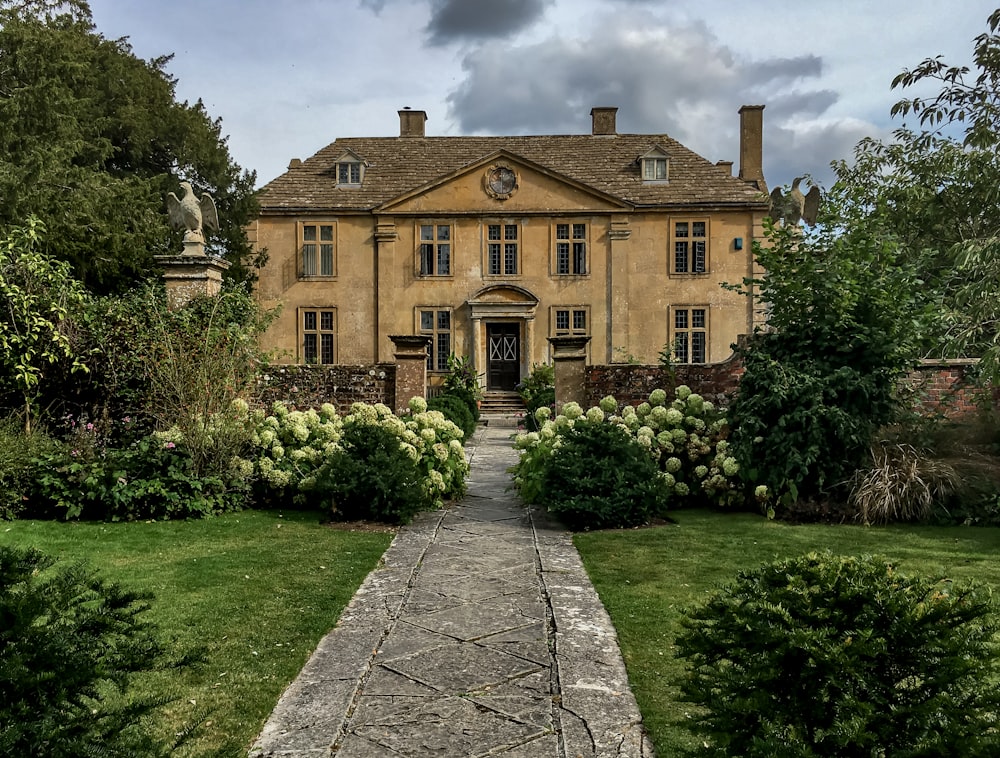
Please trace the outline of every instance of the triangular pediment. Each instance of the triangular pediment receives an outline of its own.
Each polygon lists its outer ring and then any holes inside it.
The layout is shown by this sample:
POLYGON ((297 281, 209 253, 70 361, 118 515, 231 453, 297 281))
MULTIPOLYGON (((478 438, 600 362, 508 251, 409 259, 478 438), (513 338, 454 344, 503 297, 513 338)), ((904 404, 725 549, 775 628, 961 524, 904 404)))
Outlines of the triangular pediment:
POLYGON ((487 155, 461 168, 434 178, 418 188, 392 199, 381 206, 377 212, 406 213, 480 213, 511 214, 546 212, 599 212, 627 209, 626 204, 597 187, 589 186, 532 161, 502 149, 487 155))

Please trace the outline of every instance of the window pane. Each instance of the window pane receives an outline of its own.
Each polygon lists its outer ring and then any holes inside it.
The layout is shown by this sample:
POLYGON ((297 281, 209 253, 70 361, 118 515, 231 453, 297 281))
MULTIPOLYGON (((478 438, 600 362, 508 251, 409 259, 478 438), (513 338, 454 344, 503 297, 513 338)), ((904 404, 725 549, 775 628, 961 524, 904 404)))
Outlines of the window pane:
POLYGON ((303 313, 304 322, 303 326, 305 330, 309 330, 316 331, 316 312, 312 311, 307 311, 303 313))
POLYGON ((421 245, 421 256, 420 273, 425 276, 433 274, 434 256, 434 248, 433 244, 425 244, 427 243, 421 245))
POLYGON ((693 258, 692 271, 702 273, 706 272, 706 246, 704 242, 697 241, 693 243, 693 258))
POLYGON ((674 348, 674 360, 680 363, 688 363, 688 354, 687 333, 676 334, 674 348))
POLYGON ((303 276, 315 276, 317 272, 316 244, 308 244, 303 246, 303 276))
POLYGON ((675 256, 674 267, 676 272, 688 272, 688 242, 677 241, 675 244, 675 256))
POLYGON ((333 225, 324 225, 320 227, 320 241, 333 242, 333 225))
POLYGON ((692 222, 692 237, 706 237, 706 222, 692 222))
POLYGON ((586 235, 586 224, 573 224, 573 235, 574 239, 585 239, 586 235))
POLYGON ((446 225, 442 225, 437 227, 438 232, 438 240, 442 240, 445 241, 450 240, 450 226, 446 225))
POLYGON ((321 244, 321 275, 326 276, 332 276, 334 272, 333 269, 333 245, 329 244, 321 244))
POLYGON ((586 274, 586 252, 585 243, 574 243, 574 274, 586 274))
POLYGON ((420 228, 420 240, 433 240, 434 238, 433 233, 434 229, 432 225, 422 225, 420 228))
POLYGON ((569 330, 569 310, 556 310, 556 330, 569 330))
POLYGON ((557 243, 557 274, 569 274, 569 243, 557 243))
POLYGON ((643 159, 643 178, 646 180, 651 180, 655 178, 655 161, 651 159, 643 159))
POLYGON ((303 241, 316 241, 316 225, 307 225, 303 227, 303 241))
POLYGON ((706 333, 703 331, 693 331, 691 334, 691 362, 696 363, 706 363, 706 333))
POLYGON ((333 331, 333 311, 322 311, 320 314, 320 329, 327 331, 333 331))
POLYGON ((512 275, 517 273, 517 244, 506 243, 504 251, 504 273, 508 275, 512 275))
POLYGON ((437 265, 438 263, 437 275, 450 275, 450 245, 446 244, 439 244, 438 248, 437 265))
POLYGON ((343 163, 338 164, 338 183, 343 184, 349 183, 349 167, 347 163, 343 163))
POLYGON ((665 159, 657 159, 655 162, 655 179, 662 180, 666 179, 666 169, 667 165, 665 159))
POLYGON ((692 309, 691 315, 692 327, 698 329, 696 328, 704 329, 706 325, 706 309, 692 309))
POLYGON ((688 237, 688 226, 687 222, 679 222, 675 224, 675 237, 682 238, 688 237))
POLYGON ((675 310, 675 329, 684 329, 688 328, 688 311, 685 309, 675 310))
POLYGON ((333 357, 333 334, 321 334, 321 349, 320 362, 324 364, 331 364, 334 362, 333 357))
POLYGON ((517 225, 505 225, 504 231, 506 240, 516 240, 518 235, 517 234, 517 225))
POLYGON ((360 163, 351 163, 350 166, 350 181, 355 184, 360 183, 361 179, 360 163))
POLYGON ((315 363, 317 360, 317 335, 314 333, 304 334, 304 360, 308 363, 315 363))
POLYGON ((569 239, 569 224, 556 224, 556 235, 557 239, 569 239))
POLYGON ((437 370, 447 370, 448 359, 451 353, 450 340, 450 333, 439 333, 437 336, 437 370))
POLYGON ((574 330, 586 330, 586 310, 575 310, 573 313, 573 326, 574 330))
POLYGON ((420 314, 421 330, 429 331, 434 329, 434 311, 421 311, 420 314))
POLYGON ((500 244, 490 244, 488 247, 488 273, 492 275, 499 275, 501 272, 501 267, 500 244))
POLYGON ((501 240, 500 231, 500 225, 488 225, 488 240, 501 240))
POLYGON ((447 330, 451 328, 450 315, 450 311, 444 310, 437 312, 437 328, 447 330))

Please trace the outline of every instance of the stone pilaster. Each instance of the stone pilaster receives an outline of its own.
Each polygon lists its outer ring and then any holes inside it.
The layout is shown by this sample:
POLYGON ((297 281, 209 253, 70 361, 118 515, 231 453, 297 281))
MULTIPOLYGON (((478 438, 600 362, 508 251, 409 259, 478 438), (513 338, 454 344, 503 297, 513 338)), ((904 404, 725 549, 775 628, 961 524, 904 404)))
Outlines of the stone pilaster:
POLYGON ((408 408, 409 401, 414 397, 425 397, 427 378, 427 350, 432 338, 425 335, 390 335, 389 337, 394 347, 394 357, 396 364, 396 393, 393 406, 395 414, 404 413, 408 408))
POLYGON ((628 220, 613 220, 608 233, 610 250, 608 263, 609 271, 610 307, 609 318, 610 344, 602 347, 599 353, 595 353, 595 360, 600 361, 598 355, 604 356, 604 360, 615 362, 617 356, 624 356, 630 353, 629 313, 629 240, 631 233, 628 220))
POLYGON ((567 402, 577 402, 582 404, 586 401, 585 371, 588 343, 592 338, 588 336, 548 337, 552 350, 552 358, 554 365, 556 412, 567 402))
MULTIPOLYGON (((391 296, 397 285, 393 277, 398 276, 396 256, 396 242, 398 237, 395 222, 377 220, 375 234, 376 250, 374 300, 373 306, 374 332, 372 336, 374 341, 374 358, 376 362, 390 362, 387 353, 388 346, 385 342, 385 330, 397 328, 399 317, 397 306, 391 296)), ((412 325, 404 328, 415 328, 412 325)))

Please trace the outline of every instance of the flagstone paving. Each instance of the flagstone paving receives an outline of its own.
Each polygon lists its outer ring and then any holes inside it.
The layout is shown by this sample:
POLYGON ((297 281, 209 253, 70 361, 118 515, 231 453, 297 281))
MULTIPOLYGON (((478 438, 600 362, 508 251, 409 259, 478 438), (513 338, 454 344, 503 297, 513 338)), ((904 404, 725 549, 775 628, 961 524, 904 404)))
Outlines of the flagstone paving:
POLYGON ((439 512, 422 514, 398 533, 379 567, 369 575, 331 633, 327 635, 277 705, 250 753, 252 757, 327 756, 357 758, 501 756, 505 758, 649 758, 653 756, 627 679, 616 636, 567 533, 546 520, 544 513, 523 508, 511 490, 508 469, 517 459, 509 427, 481 426, 468 448, 472 462, 467 496, 439 512))

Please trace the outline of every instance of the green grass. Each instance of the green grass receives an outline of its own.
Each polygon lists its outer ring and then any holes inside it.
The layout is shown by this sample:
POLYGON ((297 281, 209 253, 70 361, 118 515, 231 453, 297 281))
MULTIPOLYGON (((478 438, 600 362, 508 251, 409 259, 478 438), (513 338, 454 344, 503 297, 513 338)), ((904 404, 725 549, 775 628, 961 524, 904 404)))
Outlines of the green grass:
POLYGON ((827 548, 837 554, 882 554, 897 562, 905 574, 980 580, 1000 590, 1000 528, 932 527, 902 526, 878 528, 821 525, 795 526, 766 520, 750 514, 722 514, 699 511, 678 511, 672 515, 678 524, 646 529, 578 534, 574 538, 588 572, 617 629, 629 677, 648 731, 659 756, 672 756, 695 744, 694 738, 682 725, 694 706, 679 701, 676 685, 684 666, 674 658, 673 643, 678 633, 683 609, 700 603, 712 589, 734 580, 739 569, 752 568, 776 559, 827 548))
POLYGON ((203 645, 207 659, 189 670, 145 676, 137 686, 152 692, 176 694, 177 700, 161 712, 155 728, 169 736, 202 718, 206 721, 179 755, 207 755, 247 749, 286 686, 295 677, 319 640, 332 627, 364 577, 377 563, 393 536, 388 533, 349 532, 320 525, 318 514, 248 511, 199 521, 115 523, 67 523, 24 521, 0 523, 0 543, 35 547, 64 561, 86 560, 104 578, 156 594, 148 616, 180 650, 203 645))

